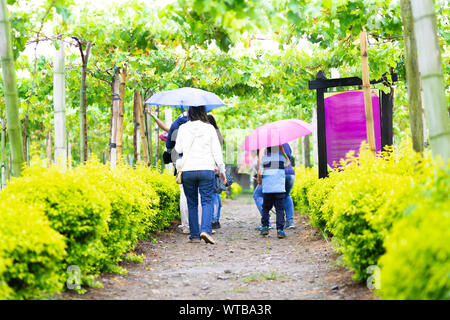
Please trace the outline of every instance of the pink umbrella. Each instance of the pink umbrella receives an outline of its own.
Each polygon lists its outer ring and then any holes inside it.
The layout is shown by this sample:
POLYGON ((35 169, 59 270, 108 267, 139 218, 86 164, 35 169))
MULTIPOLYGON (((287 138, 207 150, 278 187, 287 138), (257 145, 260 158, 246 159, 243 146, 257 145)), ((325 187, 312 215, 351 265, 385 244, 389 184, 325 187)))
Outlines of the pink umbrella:
POLYGON ((241 147, 246 150, 256 150, 273 146, 281 145, 304 136, 311 134, 315 128, 314 126, 304 121, 297 119, 286 119, 266 124, 253 130, 247 137, 241 147))

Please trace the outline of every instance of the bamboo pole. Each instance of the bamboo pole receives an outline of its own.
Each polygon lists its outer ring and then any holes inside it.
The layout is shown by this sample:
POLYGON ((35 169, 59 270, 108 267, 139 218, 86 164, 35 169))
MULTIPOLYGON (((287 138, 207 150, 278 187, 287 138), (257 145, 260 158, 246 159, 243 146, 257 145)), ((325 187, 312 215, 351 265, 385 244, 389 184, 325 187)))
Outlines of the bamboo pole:
POLYGON ((120 94, 119 108, 117 128, 117 138, 116 136, 117 142, 116 141, 117 146, 117 159, 118 163, 120 162, 122 158, 123 142, 123 128, 124 112, 125 88, 126 82, 127 72, 125 68, 122 68, 120 72, 120 81, 119 96, 120 94))
POLYGON ((406 68, 406 73, 408 88, 408 97, 409 117, 413 147, 416 152, 423 152, 424 148, 423 121, 423 114, 421 94, 419 70, 417 56, 417 48, 412 17, 411 0, 401 0, 401 14, 403 22, 406 68))
POLYGON ((64 169, 66 166, 67 151, 66 148, 66 130, 65 107, 65 68, 64 45, 62 38, 59 43, 60 47, 54 58, 54 76, 53 80, 54 112, 54 150, 55 163, 60 163, 64 169))
POLYGON ((418 55, 418 62, 423 91, 423 102, 424 104, 431 149, 434 158, 441 157, 446 164, 450 156, 450 121, 446 101, 444 80, 441 55, 439 43, 437 36, 436 18, 434 5, 432 0, 411 1, 412 12, 414 23, 414 32, 417 43, 418 55))
POLYGON ((11 40, 10 24, 5 0, 0 0, 0 52, 4 90, 6 110, 7 127, 11 150, 13 174, 13 176, 20 176, 24 160, 23 145, 19 115, 19 103, 16 78, 16 72, 11 40))
POLYGON ((367 33, 364 27, 360 35, 360 49, 361 53, 362 75, 362 86, 364 94, 365 115, 366 119, 366 125, 367 139, 369 146, 370 150, 374 153, 376 152, 374 129, 373 112, 371 94, 370 90, 369 67, 368 59, 367 42, 367 33))

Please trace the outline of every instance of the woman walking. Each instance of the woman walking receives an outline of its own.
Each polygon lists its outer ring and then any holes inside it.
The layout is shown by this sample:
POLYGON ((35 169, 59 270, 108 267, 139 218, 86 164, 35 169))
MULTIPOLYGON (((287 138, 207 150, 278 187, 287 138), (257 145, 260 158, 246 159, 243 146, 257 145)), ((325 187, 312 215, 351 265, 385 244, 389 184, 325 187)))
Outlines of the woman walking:
POLYGON ((189 218, 190 242, 199 242, 201 238, 208 243, 214 244, 215 242, 211 235, 212 231, 212 221, 213 211, 215 164, 217 164, 220 172, 220 176, 224 184, 226 183, 225 166, 223 159, 221 147, 215 128, 209 122, 204 106, 198 107, 190 107, 188 110, 188 122, 183 125, 179 128, 174 151, 183 156, 176 162, 177 170, 182 172, 182 180, 184 192, 187 199, 189 218), (199 192, 201 197, 202 212, 201 225, 199 227, 198 218, 198 196, 199 192))

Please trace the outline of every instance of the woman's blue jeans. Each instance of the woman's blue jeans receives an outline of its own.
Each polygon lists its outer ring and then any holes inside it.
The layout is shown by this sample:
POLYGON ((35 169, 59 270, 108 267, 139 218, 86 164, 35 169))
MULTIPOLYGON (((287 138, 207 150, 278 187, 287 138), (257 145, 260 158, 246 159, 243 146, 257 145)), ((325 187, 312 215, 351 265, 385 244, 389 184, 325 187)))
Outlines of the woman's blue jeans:
MULTIPOLYGON (((285 183, 286 195, 284 206, 286 217, 286 221, 293 221, 294 212, 294 208, 293 201, 290 195, 292 189, 295 181, 295 175, 286 175, 285 183)), ((258 209, 261 215, 262 213, 263 197, 262 188, 259 184, 255 189, 253 194, 253 198, 258 209)))
POLYGON ((194 171, 184 171, 182 174, 183 188, 186 196, 188 208, 189 217, 190 239, 199 239, 201 231, 202 232, 212 233, 212 219, 214 207, 213 202, 215 196, 214 189, 214 170, 198 170, 194 171), (199 226, 198 219, 198 195, 199 191, 201 197, 202 213, 201 226, 199 226))

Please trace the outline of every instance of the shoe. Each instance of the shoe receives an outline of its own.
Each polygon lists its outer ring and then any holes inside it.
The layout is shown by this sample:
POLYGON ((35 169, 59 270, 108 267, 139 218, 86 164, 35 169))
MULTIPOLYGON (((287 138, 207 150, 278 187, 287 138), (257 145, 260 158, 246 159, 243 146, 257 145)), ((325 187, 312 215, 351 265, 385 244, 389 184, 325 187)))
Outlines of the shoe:
POLYGON ((198 238, 189 238, 188 242, 191 243, 199 243, 202 241, 198 238))
MULTIPOLYGON (((262 226, 263 225, 259 225, 261 226, 255 227, 255 230, 261 230, 262 226)), ((269 229, 273 229, 273 228, 270 224, 268 228, 269 229)))
POLYGON ((282 238, 286 238, 286 235, 284 231, 280 229, 278 229, 277 232, 277 237, 281 239, 282 238))
POLYGON ((212 230, 211 234, 215 234, 217 232, 214 230, 212 230))
POLYGON ((212 222, 212 229, 217 229, 221 228, 220 222, 218 221, 216 222, 212 222))
POLYGON ((211 235, 207 234, 209 233, 203 232, 201 233, 200 234, 200 238, 204 240, 206 243, 215 244, 215 242, 211 235))
POLYGON ((190 232, 189 228, 181 225, 177 227, 176 231, 183 234, 190 234, 190 232))
POLYGON ((284 229, 295 229, 296 227, 293 222, 294 221, 286 221, 286 223, 284 229))
POLYGON ((269 227, 267 226, 261 226, 260 236, 261 235, 268 235, 269 233, 269 227))

